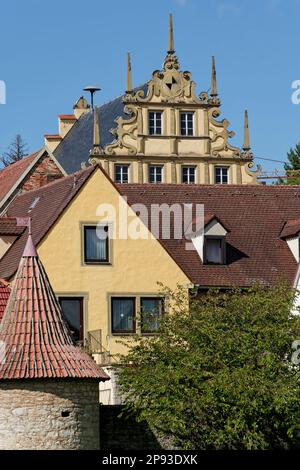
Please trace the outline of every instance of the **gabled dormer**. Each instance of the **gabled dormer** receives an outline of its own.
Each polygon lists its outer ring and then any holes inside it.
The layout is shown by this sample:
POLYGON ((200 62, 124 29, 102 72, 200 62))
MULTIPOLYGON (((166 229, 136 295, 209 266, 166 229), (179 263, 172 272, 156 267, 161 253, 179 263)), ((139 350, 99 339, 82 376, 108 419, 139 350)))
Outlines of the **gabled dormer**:
POLYGON ((289 219, 285 224, 281 232, 280 237, 280 238, 285 239, 296 261, 299 262, 300 260, 300 219, 289 219))
POLYGON ((218 217, 213 214, 204 215, 204 223, 200 225, 199 221, 193 221, 193 225, 199 227, 199 229, 192 233, 192 226, 186 232, 186 234, 193 244, 193 249, 195 249, 203 263, 207 265, 226 265, 226 236, 229 231, 218 217))

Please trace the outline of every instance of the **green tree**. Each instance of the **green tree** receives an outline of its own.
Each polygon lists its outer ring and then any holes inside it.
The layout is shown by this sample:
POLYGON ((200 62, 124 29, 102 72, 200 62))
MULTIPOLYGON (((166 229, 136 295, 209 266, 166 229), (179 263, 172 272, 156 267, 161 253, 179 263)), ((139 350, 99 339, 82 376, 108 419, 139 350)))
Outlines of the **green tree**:
POLYGON ((22 139, 21 135, 17 134, 12 142, 9 147, 7 151, 3 153, 0 158, 0 161, 4 167, 5 167, 22 159, 26 156, 28 155, 28 147, 26 143, 22 139))
POLYGON ((129 354, 121 358, 117 368, 121 390, 126 398, 125 413, 136 412, 141 420, 147 420, 152 429, 171 438, 180 449, 261 449, 292 448, 296 443, 300 420, 300 402, 299 367, 291 362, 293 341, 300 338, 300 317, 291 313, 295 292, 283 285, 274 288, 254 287, 246 291, 235 290, 225 293, 212 291, 197 300, 191 300, 189 308, 182 287, 175 292, 165 290, 166 303, 173 306, 172 314, 164 314, 158 335, 145 338, 140 336, 132 339, 129 348, 129 354))
POLYGON ((296 144, 295 148, 290 148, 290 150, 287 154, 288 163, 284 163, 284 168, 287 176, 286 180, 280 179, 277 184, 294 185, 300 185, 300 143, 296 144))

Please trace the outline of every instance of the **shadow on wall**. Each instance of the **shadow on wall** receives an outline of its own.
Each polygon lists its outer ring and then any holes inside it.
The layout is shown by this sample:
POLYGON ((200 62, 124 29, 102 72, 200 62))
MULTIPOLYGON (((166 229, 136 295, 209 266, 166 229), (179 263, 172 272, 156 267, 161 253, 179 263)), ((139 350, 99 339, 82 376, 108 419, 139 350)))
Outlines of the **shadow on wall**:
POLYGON ((140 423, 136 421, 134 417, 123 416, 119 416, 123 409, 123 405, 100 405, 100 446, 101 450, 121 449, 124 450, 163 449, 146 422, 140 423))

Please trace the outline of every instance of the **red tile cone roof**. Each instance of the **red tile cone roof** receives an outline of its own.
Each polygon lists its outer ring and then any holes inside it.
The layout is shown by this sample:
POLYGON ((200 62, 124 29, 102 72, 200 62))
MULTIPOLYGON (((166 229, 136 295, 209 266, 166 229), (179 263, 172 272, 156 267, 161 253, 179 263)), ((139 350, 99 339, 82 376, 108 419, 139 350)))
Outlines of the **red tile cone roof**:
POLYGON ((0 379, 66 378, 107 380, 109 378, 89 355, 74 345, 68 328, 63 319, 61 308, 55 296, 44 268, 36 252, 30 235, 17 272, 10 296, 0 327, 0 341, 2 341, 2 357, 0 361, 0 379))
POLYGON ((0 278, 0 323, 3 316, 10 294, 10 291, 9 284, 4 280, 0 278))

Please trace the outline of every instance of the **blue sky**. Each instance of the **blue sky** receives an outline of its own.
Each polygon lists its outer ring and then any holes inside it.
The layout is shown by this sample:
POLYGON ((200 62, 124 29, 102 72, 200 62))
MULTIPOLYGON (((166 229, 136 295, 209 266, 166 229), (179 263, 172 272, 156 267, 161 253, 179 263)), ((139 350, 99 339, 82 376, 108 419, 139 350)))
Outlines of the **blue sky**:
MULTIPOLYGON (((97 84, 103 89, 96 99, 99 104, 122 94, 125 88, 125 63, 127 50, 132 52, 133 84, 138 85, 149 79, 153 70, 161 67, 167 48, 167 35, 168 13, 172 11, 174 18, 175 48, 183 70, 191 70, 199 92, 209 88, 211 55, 216 57, 219 95, 222 101, 222 116, 230 121, 230 128, 237 133, 231 143, 242 145, 243 109, 248 108, 252 148, 256 156, 285 161, 287 150, 300 141, 300 105, 293 104, 291 83, 300 78, 299 29, 299 17, 300 5, 298 0, 153 0, 113 0, 71 0, 44 2, 37 0, 2 0, 0 8, 1 21, 0 36, 0 79, 5 81, 7 89, 7 105, 0 105, 0 152, 4 151, 17 133, 21 134, 33 152, 43 145, 43 133, 57 133, 57 114, 72 113, 72 106, 87 84, 97 84)), ((260 161, 266 171, 283 168, 280 163, 260 161)))

